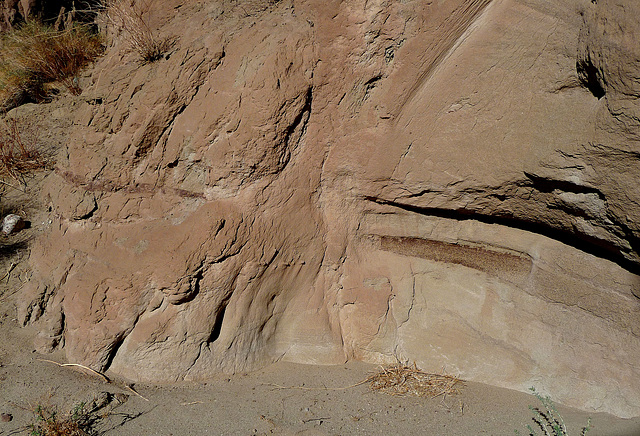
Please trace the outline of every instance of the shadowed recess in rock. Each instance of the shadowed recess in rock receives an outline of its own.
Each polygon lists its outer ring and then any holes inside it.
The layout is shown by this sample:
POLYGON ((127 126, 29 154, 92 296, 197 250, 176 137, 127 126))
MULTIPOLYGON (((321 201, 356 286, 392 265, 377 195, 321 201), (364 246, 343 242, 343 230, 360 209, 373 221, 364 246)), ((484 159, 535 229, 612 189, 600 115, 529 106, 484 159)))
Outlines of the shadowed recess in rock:
POLYGON ((215 342, 220 336, 222 330, 222 326, 225 314, 226 309, 228 304, 228 299, 225 299, 220 306, 217 313, 215 318, 215 322, 210 335, 206 342, 211 343, 215 342))
POLYGON ((521 220, 512 216, 492 216, 484 215, 472 210, 450 210, 438 208, 427 208, 371 197, 364 198, 379 204, 386 205, 427 216, 431 216, 461 220, 475 220, 485 223, 502 225, 539 234, 558 241, 597 257, 612 261, 633 274, 640 275, 640 265, 633 262, 623 257, 618 248, 606 241, 595 238, 585 234, 567 232, 539 223, 521 220))

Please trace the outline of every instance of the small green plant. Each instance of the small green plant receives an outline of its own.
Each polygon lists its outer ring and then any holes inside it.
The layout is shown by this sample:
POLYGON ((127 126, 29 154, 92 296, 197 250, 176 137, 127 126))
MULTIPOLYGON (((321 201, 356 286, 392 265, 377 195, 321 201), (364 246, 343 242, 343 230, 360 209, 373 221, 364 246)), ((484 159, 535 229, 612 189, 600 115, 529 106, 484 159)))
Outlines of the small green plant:
MULTIPOLYGON (((534 407, 530 405, 529 408, 533 413, 532 419, 536 425, 542 432, 546 436, 569 436, 565 423, 561 415, 557 410, 553 402, 549 396, 543 396, 537 392, 535 388, 531 386, 530 390, 542 405, 542 407, 534 407)), ((583 436, 591 429, 591 419, 589 418, 586 425, 581 430, 580 435, 583 436)), ((526 426, 530 436, 535 436, 539 433, 530 424, 526 426)), ((517 429, 514 434, 520 434, 517 429)))
POLYGON ((74 94, 82 92, 77 83, 77 73, 103 52, 102 38, 90 30, 88 26, 74 25, 67 29, 59 31, 52 27, 33 21, 23 24, 15 30, 6 33, 0 41, 0 109, 5 111, 25 102, 31 101, 38 102, 45 100, 50 96, 49 84, 58 82, 65 86, 74 94))
POLYGON ((35 422, 28 426, 29 436, 87 436, 92 434, 93 427, 97 418, 86 411, 84 403, 80 403, 75 406, 71 412, 62 415, 58 413, 56 409, 39 405, 34 410, 35 418, 35 422))
POLYGON ((157 61, 170 49, 174 41, 170 38, 160 38, 152 30, 148 23, 148 16, 153 5, 153 0, 106 0, 104 7, 106 14, 107 23, 115 28, 116 32, 120 32, 123 36, 125 41, 129 46, 129 50, 138 54, 141 63, 145 64, 157 61))

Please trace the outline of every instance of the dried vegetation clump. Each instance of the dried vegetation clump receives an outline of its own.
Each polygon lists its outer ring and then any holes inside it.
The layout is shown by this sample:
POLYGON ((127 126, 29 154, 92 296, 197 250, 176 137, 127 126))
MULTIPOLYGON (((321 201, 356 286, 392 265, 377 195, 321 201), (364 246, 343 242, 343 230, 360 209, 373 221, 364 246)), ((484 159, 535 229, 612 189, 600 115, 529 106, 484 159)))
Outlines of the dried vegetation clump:
POLYGON ((49 85, 57 82, 65 86, 74 94, 80 94, 77 78, 77 73, 103 52, 102 38, 85 25, 73 25, 63 30, 56 30, 50 26, 32 21, 23 24, 18 28, 3 35, 0 41, 0 111, 6 111, 27 101, 40 102, 50 97, 49 85))
POLYGON ((400 364, 396 364, 390 366, 384 367, 378 372, 372 375, 365 380, 369 385, 372 390, 400 396, 407 395, 432 398, 442 396, 458 394, 459 392, 458 388, 463 382, 458 378, 450 375, 429 373, 419 370, 415 364, 411 366, 400 364))
POLYGON ((108 25, 114 27, 116 32, 121 34, 128 45, 128 49, 133 52, 137 53, 142 64, 150 63, 159 60, 170 49, 174 42, 173 38, 162 38, 157 36, 152 30, 148 23, 148 16, 152 8, 152 0, 108 0, 104 5, 105 14, 108 25))
POLYGON ((15 119, 8 118, 0 121, 0 175, 9 177, 17 181, 22 182, 25 175, 29 174, 36 170, 42 169, 47 166, 47 161, 42 153, 32 141, 25 140, 15 119))

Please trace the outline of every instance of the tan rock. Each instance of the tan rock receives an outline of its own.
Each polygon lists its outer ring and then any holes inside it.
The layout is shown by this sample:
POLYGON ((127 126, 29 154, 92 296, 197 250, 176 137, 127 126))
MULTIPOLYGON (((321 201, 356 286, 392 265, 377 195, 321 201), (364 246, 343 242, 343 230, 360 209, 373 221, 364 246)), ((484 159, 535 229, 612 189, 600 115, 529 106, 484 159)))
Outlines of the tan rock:
POLYGON ((636 110, 632 35, 640 33, 631 15, 620 18, 621 34, 597 27, 616 12, 615 2, 487 0, 382 2, 309 1, 183 4, 175 14, 157 10, 161 36, 181 35, 166 59, 142 67, 116 41, 92 73, 93 85, 76 113, 77 122, 43 193, 52 202, 52 231, 35 243, 30 256, 35 275, 24 295, 21 319, 41 326, 41 349, 63 345, 70 360, 138 380, 205 379, 214 372, 252 369, 278 359, 315 363, 336 363, 355 358, 374 362, 411 361, 428 370, 447 370, 468 379, 526 391, 532 385, 568 405, 626 416, 640 416, 640 336, 639 217, 636 110))

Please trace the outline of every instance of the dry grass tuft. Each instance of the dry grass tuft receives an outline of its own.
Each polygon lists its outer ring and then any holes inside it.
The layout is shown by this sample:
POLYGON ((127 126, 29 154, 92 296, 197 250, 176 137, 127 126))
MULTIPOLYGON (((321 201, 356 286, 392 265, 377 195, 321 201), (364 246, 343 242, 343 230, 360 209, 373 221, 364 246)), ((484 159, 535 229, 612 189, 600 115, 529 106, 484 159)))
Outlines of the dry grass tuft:
POLYGON ((459 393, 458 386, 464 382, 453 376, 442 374, 427 373, 418 369, 416 365, 410 366, 399 364, 395 364, 383 368, 378 372, 369 377, 364 381, 369 383, 372 390, 400 396, 407 395, 422 397, 434 398, 439 396, 454 395, 459 393))
POLYGON ((157 37, 148 24, 147 18, 152 7, 152 0, 106 0, 105 7, 107 23, 115 28, 116 32, 122 33, 130 50, 138 54, 141 63, 146 64, 159 60, 172 46, 175 41, 171 38, 161 38, 157 37))
POLYGON ((24 176, 36 170, 47 167, 47 161, 39 150, 37 150, 35 144, 29 144, 24 141, 17 123, 15 119, 8 119, 0 122, 0 175, 5 175, 21 182, 24 176))
POLYGON ((39 102, 49 98, 48 84, 59 82, 68 88, 72 93, 77 94, 81 92, 76 79, 77 73, 103 52, 102 37, 91 32, 88 27, 76 25, 61 31, 56 30, 52 27, 35 22, 27 22, 16 30, 6 33, 0 41, 0 110, 6 111, 25 102, 32 101, 39 102))

